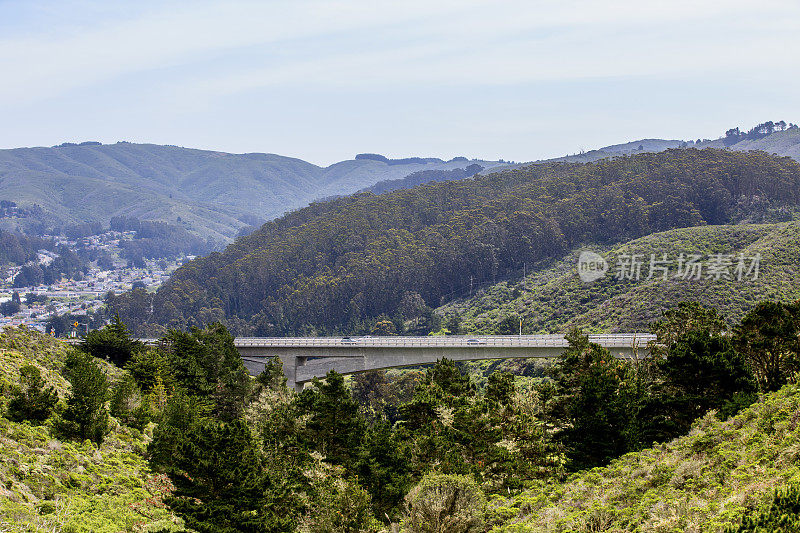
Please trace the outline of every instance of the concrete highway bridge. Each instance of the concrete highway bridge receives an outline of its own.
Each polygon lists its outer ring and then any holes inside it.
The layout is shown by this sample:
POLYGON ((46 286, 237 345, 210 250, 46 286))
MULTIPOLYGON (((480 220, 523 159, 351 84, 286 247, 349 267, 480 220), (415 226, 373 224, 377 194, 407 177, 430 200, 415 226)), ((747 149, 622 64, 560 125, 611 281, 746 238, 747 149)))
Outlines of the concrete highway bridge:
MULTIPOLYGON (((245 366, 252 375, 260 374, 269 360, 277 356, 282 363, 288 386, 298 391, 315 377, 324 377, 330 369, 345 374, 376 370, 431 364, 442 358, 458 361, 516 358, 556 358, 570 345, 563 335, 516 335, 504 336, 492 335, 488 336, 362 337, 292 337, 258 338, 236 337, 234 343, 242 358, 245 366)), ((608 349, 613 356, 622 358, 643 357, 649 355, 648 344, 656 335, 637 333, 589 335, 589 340, 608 349)), ((155 344, 158 339, 138 339, 146 343, 155 344)), ((81 339, 69 339, 75 345, 81 339)))
MULTIPOLYGON (((240 337, 235 339, 235 344, 249 372, 254 375, 262 372, 267 361, 276 356, 281 359, 289 387, 301 390, 304 384, 316 377, 324 377, 328 371, 334 370, 344 375, 372 370, 415 366, 433 363, 442 358, 458 361, 516 358, 556 358, 570 345, 563 335, 532 335, 494 336, 365 337, 249 338, 240 337)), ((612 334, 589 335, 589 340, 608 349, 613 356, 624 358, 648 356, 648 343, 656 338, 650 334, 612 334)))

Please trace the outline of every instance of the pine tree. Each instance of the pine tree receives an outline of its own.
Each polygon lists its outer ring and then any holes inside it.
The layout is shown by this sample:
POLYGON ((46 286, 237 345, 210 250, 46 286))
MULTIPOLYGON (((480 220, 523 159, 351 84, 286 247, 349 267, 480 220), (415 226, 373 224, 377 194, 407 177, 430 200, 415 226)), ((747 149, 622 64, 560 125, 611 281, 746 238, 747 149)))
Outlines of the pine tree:
POLYGON ((81 350, 97 358, 108 360, 121 367, 129 361, 134 352, 142 347, 141 343, 133 340, 127 328, 118 315, 115 315, 110 324, 101 329, 90 331, 80 345, 81 350))
POLYGON ((38 368, 27 364, 20 369, 20 385, 13 389, 7 409, 7 415, 10 420, 17 422, 26 420, 36 423, 44 422, 50 415, 53 408, 58 400, 58 396, 53 387, 45 387, 45 382, 38 368))
POLYGON ((326 460, 332 464, 344 466, 349 472, 353 471, 365 433, 365 423, 360 414, 358 403, 354 400, 341 375, 334 371, 330 371, 324 380, 314 379, 312 388, 304 390, 298 399, 298 404, 302 413, 309 414, 310 418, 305 429, 307 442, 325 456, 326 460))
POLYGON ((87 354, 77 353, 68 358, 65 374, 71 385, 71 393, 67 400, 67 406, 58 424, 61 433, 68 437, 82 439, 89 439, 98 443, 102 441, 109 428, 109 417, 105 405, 108 398, 108 382, 106 377, 100 369, 93 357, 87 354))
POLYGON ((180 387, 184 388, 188 394, 213 401, 215 405, 214 414, 224 421, 231 421, 237 419, 243 410, 245 401, 249 393, 251 382, 240 356, 233 342, 233 338, 224 326, 218 323, 211 325, 205 329, 193 328, 189 333, 171 329, 164 338, 170 374, 180 387))
POLYGON ((552 370, 557 400, 552 403, 550 415, 559 420, 562 426, 559 436, 561 441, 565 444, 572 467, 576 469, 589 468, 603 464, 627 451, 626 430, 630 415, 626 384, 629 380, 628 369, 624 363, 616 360, 605 348, 589 342, 588 337, 574 329, 567 337, 570 342, 570 348, 564 352, 552 370))
POLYGON ((760 389, 765 392, 775 391, 785 384, 792 375, 800 369, 800 304, 787 305, 780 303, 766 301, 759 304, 746 315, 735 331, 734 344, 738 351, 745 356, 758 382, 760 389))
POLYGON ((125 373, 121 379, 114 384, 111 393, 110 411, 112 415, 125 425, 141 430, 150 422, 151 415, 149 403, 137 385, 133 377, 129 373, 125 373))
POLYGON ((359 481, 369 490, 376 515, 381 517, 390 514, 400 503, 410 487, 411 483, 411 469, 405 454, 406 446, 396 438, 389 424, 384 421, 379 421, 367 430, 365 441, 365 445, 357 468, 359 481))
POLYGON ((172 511, 183 519, 187 527, 200 533, 277 532, 293 531, 300 508, 298 500, 277 480, 273 480, 265 470, 262 457, 246 424, 242 421, 227 423, 205 421, 189 429, 170 460, 167 472, 176 489, 165 501, 172 511))

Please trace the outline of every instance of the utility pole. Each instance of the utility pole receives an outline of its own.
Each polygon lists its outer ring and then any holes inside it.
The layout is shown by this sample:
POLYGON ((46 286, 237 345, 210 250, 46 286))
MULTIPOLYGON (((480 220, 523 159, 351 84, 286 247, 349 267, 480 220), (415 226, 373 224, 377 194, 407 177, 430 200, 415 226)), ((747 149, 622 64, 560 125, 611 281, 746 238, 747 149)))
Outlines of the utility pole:
POLYGON ((470 297, 472 297, 473 285, 473 276, 470 276, 470 297))
POLYGON ((522 336, 522 325, 523 321, 522 317, 520 317, 519 326, 519 335, 522 336))

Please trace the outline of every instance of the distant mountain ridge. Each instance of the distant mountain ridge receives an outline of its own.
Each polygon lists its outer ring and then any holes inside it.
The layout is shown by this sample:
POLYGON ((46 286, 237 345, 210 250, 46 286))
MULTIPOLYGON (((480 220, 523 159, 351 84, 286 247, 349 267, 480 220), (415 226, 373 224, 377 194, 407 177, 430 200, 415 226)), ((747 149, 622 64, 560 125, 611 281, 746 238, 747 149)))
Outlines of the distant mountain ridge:
POLYGON ((320 198, 351 193, 382 180, 401 178, 420 170, 452 170, 476 163, 487 168, 498 168, 504 163, 478 160, 466 162, 459 158, 449 161, 432 158, 410 158, 401 160, 355 159, 320 167, 300 159, 265 153, 235 154, 170 146, 121 142, 112 144, 87 143, 67 143, 54 147, 23 148, 0 150, 0 199, 12 200, 21 206, 39 205, 43 212, 42 219, 36 221, 17 218, 0 219, 0 229, 30 231, 36 223, 52 226, 98 221, 107 224, 114 215, 177 223, 193 233, 225 243, 230 240, 241 227, 260 224, 320 198))
MULTIPOLYGON (((36 213, 27 217, 0 216, 0 229, 28 233, 40 233, 43 229, 73 224, 100 222, 107 226, 112 217, 119 216, 167 222, 216 243, 219 248, 240 233, 249 233, 265 222, 315 201, 365 191, 377 194, 436 181, 463 179, 523 165, 502 160, 492 161, 459 157, 448 160, 418 157, 391 159, 379 154, 361 153, 352 159, 321 167, 296 158, 267 153, 235 154, 165 145, 127 143, 105 144, 89 141, 80 143, 65 143, 56 147, 21 148, 0 150, 0 200, 16 201, 22 212, 36 213)), ((800 128, 780 122, 760 124, 746 133, 734 128, 718 139, 690 141, 657 139, 643 139, 541 161, 579 163, 677 148, 719 148, 738 151, 759 150, 800 160, 800 128)))

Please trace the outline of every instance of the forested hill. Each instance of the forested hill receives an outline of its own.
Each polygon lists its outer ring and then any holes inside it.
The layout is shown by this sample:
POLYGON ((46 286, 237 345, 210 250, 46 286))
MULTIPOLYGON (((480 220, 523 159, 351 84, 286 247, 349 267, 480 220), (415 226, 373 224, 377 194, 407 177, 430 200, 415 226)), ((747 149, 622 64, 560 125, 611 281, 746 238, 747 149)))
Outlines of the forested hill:
POLYGON ((21 207, 13 216, 0 216, 0 229, 29 233, 64 225, 99 222, 107 227, 112 217, 133 217, 143 220, 157 220, 180 226, 197 236, 227 243, 241 228, 256 225, 320 198, 352 193, 382 180, 401 178, 421 170, 445 170, 462 169, 473 163, 490 169, 504 163, 461 158, 445 161, 434 158, 411 158, 394 160, 379 156, 364 156, 322 167, 298 159, 265 153, 235 154, 170 146, 122 142, 108 145, 90 142, 81 144, 67 143, 61 146, 0 150, 0 200, 11 200, 21 207))
POLYGON ((769 224, 737 224, 674 229, 608 247, 591 247, 609 262, 610 267, 606 276, 591 283, 583 283, 577 274, 578 249, 541 269, 528 269, 527 278, 516 277, 476 292, 474 296, 450 302, 436 311, 450 328, 473 334, 517 334, 521 319, 525 334, 569 332, 573 326, 589 331, 644 331, 667 310, 680 302, 699 300, 719 311, 731 325, 738 323, 758 302, 765 300, 788 302, 800 300, 800 221, 769 224), (732 256, 728 277, 717 279, 706 270, 701 279, 681 277, 676 267, 679 253, 701 255, 706 265, 719 254, 732 256), (734 270, 740 253, 747 258, 760 256, 758 277, 744 276, 740 281, 734 270), (620 278, 616 267, 622 264, 621 259, 635 256, 643 259, 640 279, 620 278), (649 278, 650 256, 660 259, 667 253, 668 280, 659 271, 649 278))
POLYGON ((201 324, 222 319, 239 334, 280 335, 295 333, 313 334, 360 331, 380 316, 414 318, 427 316, 431 308, 532 264, 562 257, 570 250, 586 243, 612 244, 672 228, 736 222, 795 207, 800 203, 800 165, 789 158, 718 150, 677 149, 585 164, 552 163, 511 170, 467 180, 435 183, 381 195, 361 194, 312 205, 270 222, 254 233, 235 242, 224 251, 186 264, 159 290, 151 303, 147 294, 127 295, 111 303, 127 322, 139 329, 144 322, 166 326, 201 324))

